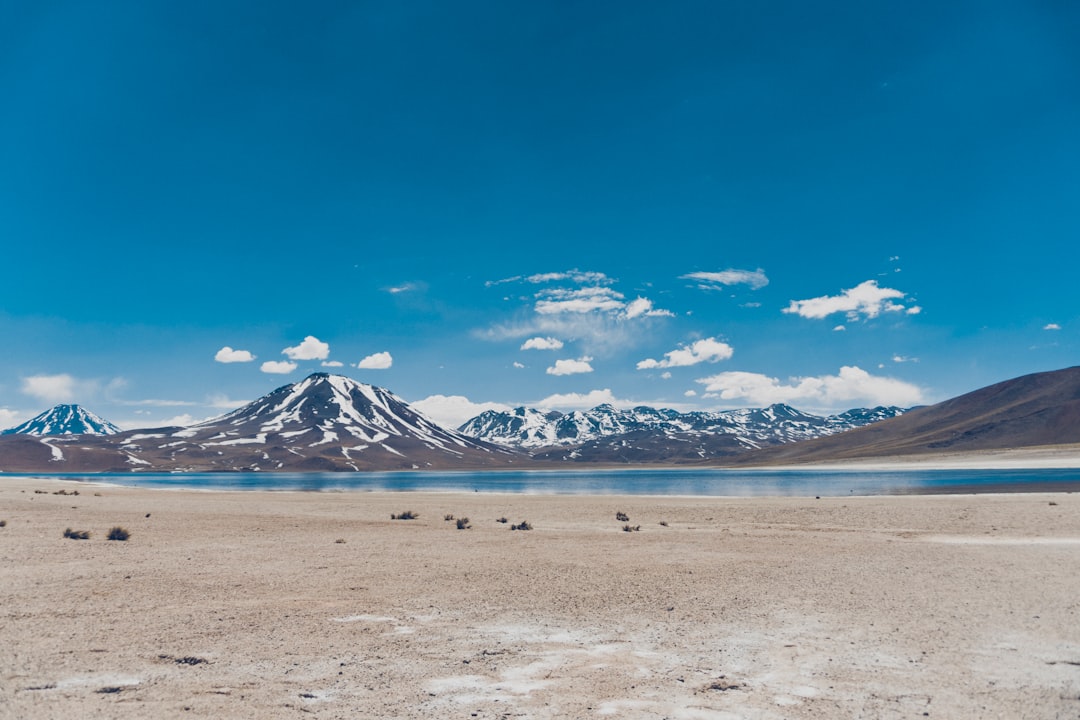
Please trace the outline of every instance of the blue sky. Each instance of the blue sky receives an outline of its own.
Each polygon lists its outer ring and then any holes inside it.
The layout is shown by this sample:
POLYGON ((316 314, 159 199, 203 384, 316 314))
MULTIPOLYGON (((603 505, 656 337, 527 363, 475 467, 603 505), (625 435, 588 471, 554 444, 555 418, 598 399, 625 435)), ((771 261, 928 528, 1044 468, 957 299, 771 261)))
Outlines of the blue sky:
POLYGON ((661 3, 354 2, 284 3, 42 2, 7 8, 0 34, 0 208, 4 271, 0 294, 0 424, 6 427, 60 402, 78 402, 126 428, 203 419, 322 369, 388 388, 448 423, 486 407, 523 404, 571 409, 605 401, 687 408, 727 408, 783 401, 807 410, 934 402, 1010 377, 1077 364, 1080 326, 1080 131, 1080 5, 1064 2, 711 2, 661 3))

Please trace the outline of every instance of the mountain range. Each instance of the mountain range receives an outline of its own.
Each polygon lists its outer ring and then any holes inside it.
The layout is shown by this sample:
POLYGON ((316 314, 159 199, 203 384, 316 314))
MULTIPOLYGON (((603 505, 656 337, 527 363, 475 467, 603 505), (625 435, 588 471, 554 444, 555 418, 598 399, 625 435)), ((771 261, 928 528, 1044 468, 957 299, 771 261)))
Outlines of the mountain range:
POLYGON ((647 407, 620 410, 609 405, 565 414, 525 408, 481 414, 455 430, 438 426, 388 390, 320 372, 277 390, 226 415, 196 425, 123 431, 76 406, 60 406, 0 436, 0 472, 249 471, 362 471, 554 467, 572 463, 634 464, 667 463, 719 465, 780 464, 1080 443, 1080 366, 1013 379, 931 406, 906 411, 891 407, 854 410, 826 417, 807 414, 783 404, 760 409, 684 413, 647 407))
POLYGON ((643 406, 623 410, 604 404, 591 409, 566 414, 521 407, 508 411, 487 411, 458 427, 463 434, 496 444, 528 451, 535 459, 604 462, 690 462, 730 456, 765 447, 832 435, 902 414, 904 410, 895 406, 850 410, 841 414, 824 417, 805 413, 782 403, 759 409, 682 412, 643 406))

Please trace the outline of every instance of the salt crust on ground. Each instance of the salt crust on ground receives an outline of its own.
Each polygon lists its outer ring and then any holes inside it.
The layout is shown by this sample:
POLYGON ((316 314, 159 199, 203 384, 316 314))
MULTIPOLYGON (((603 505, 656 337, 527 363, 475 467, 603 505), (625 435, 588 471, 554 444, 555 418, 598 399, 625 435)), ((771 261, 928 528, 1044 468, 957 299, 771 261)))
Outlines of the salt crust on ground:
POLYGON ((408 493, 196 492, 122 488, 42 480, 0 479, 0 677, 0 718, 294 718, 563 718, 1076 718, 1080 713, 1080 493, 826 498, 699 498, 408 493), (114 524, 132 531, 126 543, 104 540, 114 524), (66 528, 91 530, 90 541, 63 539, 66 528), (458 530, 444 515, 469 516, 472 530, 458 530), (615 512, 626 512, 638 532, 624 532, 615 512), (420 513, 417 520, 390 520, 405 509, 420 513), (510 531, 509 525, 528 519, 533 531, 510 531))

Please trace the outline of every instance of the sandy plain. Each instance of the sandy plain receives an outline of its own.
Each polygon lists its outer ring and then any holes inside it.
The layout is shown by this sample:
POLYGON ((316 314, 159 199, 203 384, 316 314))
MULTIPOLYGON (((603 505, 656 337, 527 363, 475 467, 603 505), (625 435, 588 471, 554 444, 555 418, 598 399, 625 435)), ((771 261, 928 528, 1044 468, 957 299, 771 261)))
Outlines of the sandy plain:
POLYGON ((1080 718, 1080 494, 1054 493, 821 498, 724 498, 402 493, 195 492, 99 486, 54 480, 2 479, 0 488, 0 682, 0 718, 41 718, 1056 718, 1080 718), (104 539, 116 524, 132 532, 125 543, 104 539), (88 541, 63 538, 68 527, 92 532, 88 541), (460 530, 445 515, 468 516, 472 529, 460 530), (405 509, 419 513, 415 520, 390 520, 405 509), (526 519, 532 531, 509 530, 526 519))

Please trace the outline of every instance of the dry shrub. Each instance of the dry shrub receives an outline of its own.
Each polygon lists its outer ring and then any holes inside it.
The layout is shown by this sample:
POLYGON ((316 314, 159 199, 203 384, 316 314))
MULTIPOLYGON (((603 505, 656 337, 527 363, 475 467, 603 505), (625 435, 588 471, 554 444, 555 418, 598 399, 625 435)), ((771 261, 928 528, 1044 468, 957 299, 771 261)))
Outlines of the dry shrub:
POLYGON ((130 536, 130 532, 119 526, 115 526, 108 531, 107 540, 114 541, 126 541, 130 536))
POLYGON ((72 530, 71 528, 67 528, 63 533, 63 537, 71 539, 82 540, 90 539, 90 532, 83 530, 72 530))

